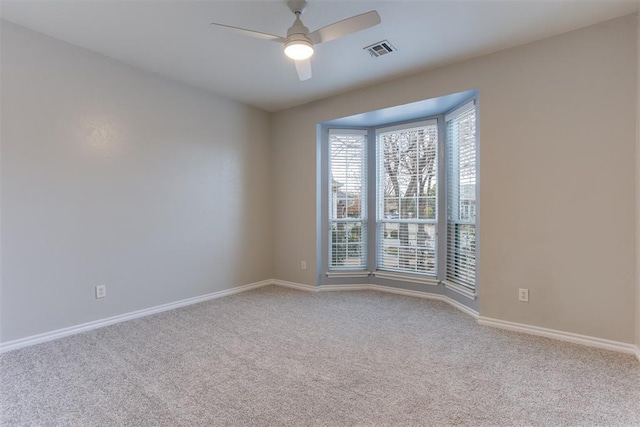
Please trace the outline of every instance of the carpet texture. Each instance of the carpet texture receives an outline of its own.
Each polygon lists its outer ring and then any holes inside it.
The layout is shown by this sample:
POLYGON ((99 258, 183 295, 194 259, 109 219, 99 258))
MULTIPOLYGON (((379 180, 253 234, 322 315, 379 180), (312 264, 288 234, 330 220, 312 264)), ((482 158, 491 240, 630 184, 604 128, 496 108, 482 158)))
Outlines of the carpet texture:
POLYGON ((369 291, 309 293, 270 286, 10 352, 0 356, 0 426, 385 426, 498 425, 640 425, 640 364, 631 356, 481 326, 446 303, 369 291))

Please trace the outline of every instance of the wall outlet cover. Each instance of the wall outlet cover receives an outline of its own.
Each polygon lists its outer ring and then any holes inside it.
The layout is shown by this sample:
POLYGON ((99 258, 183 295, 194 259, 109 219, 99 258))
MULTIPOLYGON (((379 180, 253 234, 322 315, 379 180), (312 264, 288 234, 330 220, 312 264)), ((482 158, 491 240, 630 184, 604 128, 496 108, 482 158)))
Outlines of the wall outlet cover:
POLYGON ((519 301, 526 302, 530 301, 529 300, 529 290, 527 289, 520 288, 519 291, 519 301))
POLYGON ((104 298, 106 295, 106 286, 104 285, 97 285, 99 286, 95 286, 95 298, 97 299, 104 298))

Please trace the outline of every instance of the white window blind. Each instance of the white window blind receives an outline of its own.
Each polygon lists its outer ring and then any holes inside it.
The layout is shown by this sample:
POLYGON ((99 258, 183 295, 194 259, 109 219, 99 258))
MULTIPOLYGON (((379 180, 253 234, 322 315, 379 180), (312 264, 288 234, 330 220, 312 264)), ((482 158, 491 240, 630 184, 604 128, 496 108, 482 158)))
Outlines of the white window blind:
POLYGON ((447 131, 446 136, 447 171, 447 241, 446 280, 465 287, 475 291, 476 262, 476 151, 477 153, 475 103, 472 101, 446 116, 447 131))
POLYGON ((422 274, 435 276, 437 263, 436 255, 437 205, 437 146, 437 121, 429 121, 397 126, 377 130, 378 178, 377 241, 376 239, 377 269, 382 270, 422 274))
POLYGON ((330 174, 329 197, 329 270, 341 270, 366 269, 366 233, 367 225, 366 208, 367 204, 366 157, 367 133, 362 130, 348 130, 330 129, 329 134, 329 168, 330 174))

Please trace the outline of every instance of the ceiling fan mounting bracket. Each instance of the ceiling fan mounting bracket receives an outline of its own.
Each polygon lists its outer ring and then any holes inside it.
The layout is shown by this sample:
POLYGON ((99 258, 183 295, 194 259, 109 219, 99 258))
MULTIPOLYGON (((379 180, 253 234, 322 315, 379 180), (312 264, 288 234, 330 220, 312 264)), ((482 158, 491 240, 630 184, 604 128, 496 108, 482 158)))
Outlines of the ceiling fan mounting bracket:
POLYGON ((307 1, 305 0, 288 0, 287 4, 292 13, 297 14, 295 15, 300 15, 303 13, 307 6, 307 1))

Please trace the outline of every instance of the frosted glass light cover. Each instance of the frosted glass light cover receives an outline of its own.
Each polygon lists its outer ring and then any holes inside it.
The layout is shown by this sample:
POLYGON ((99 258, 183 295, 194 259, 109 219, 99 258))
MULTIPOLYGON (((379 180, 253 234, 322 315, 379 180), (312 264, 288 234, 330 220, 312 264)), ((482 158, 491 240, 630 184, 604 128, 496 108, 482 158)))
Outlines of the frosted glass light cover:
POLYGON ((310 44, 303 42, 299 41, 295 41, 285 46, 284 51, 287 56, 295 60, 303 60, 308 58, 312 56, 314 52, 313 48, 310 44))

